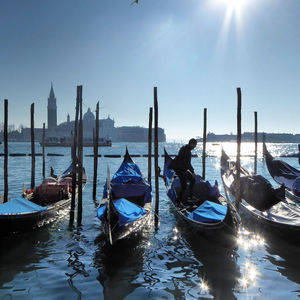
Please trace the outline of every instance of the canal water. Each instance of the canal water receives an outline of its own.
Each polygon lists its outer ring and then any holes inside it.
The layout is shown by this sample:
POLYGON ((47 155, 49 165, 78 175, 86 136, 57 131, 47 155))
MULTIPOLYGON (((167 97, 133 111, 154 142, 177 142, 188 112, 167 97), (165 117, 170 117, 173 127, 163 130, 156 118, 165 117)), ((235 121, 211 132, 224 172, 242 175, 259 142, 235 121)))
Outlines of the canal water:
MULTIPOLYGON (((99 171, 96 203, 92 198, 93 158, 85 155, 92 154, 92 148, 84 148, 84 162, 89 180, 83 192, 83 226, 68 228, 68 212, 63 212, 59 219, 43 227, 31 232, 0 238, 0 299, 197 299, 300 299, 300 247, 278 237, 266 235, 263 231, 258 233, 249 224, 241 226, 238 236, 238 246, 234 249, 225 249, 216 243, 212 243, 197 235, 175 218, 162 181, 160 183, 159 229, 155 231, 151 225, 141 234, 125 241, 116 247, 109 247, 103 238, 100 221, 96 218, 96 208, 102 196, 102 192, 106 177, 106 169, 108 165, 112 175, 122 162, 122 158, 99 158, 99 171)), ((23 182, 28 189, 30 185, 31 156, 9 158, 9 196, 14 197, 21 195, 23 182)), ((210 142, 207 146, 208 152, 206 178, 211 181, 217 180, 223 193, 220 175, 220 164, 221 144, 210 142)), ((65 170, 70 161, 70 148, 47 148, 46 153, 64 154, 64 156, 46 156, 46 169, 49 176, 51 165, 57 174, 65 170)), ((299 147, 295 144, 267 144, 269 151, 275 155, 297 153, 299 147)), ((253 143, 243 143, 242 148, 242 165, 253 171, 253 160, 254 147, 253 143)), ((116 143, 110 148, 99 148, 100 154, 125 154, 126 143, 116 143)), ((30 153, 30 143, 9 143, 9 153, 30 153)), ((130 154, 147 154, 147 143, 127 143, 130 154)), ((262 159, 262 145, 259 144, 258 174, 265 176, 274 184, 262 159)), ((170 154, 176 154, 182 144, 170 143, 160 143, 158 152, 162 155, 164 146, 170 154)), ((201 144, 193 151, 200 157, 191 159, 197 173, 202 173, 201 144)), ((42 157, 36 157, 36 185, 42 181, 42 157)), ((147 158, 136 156, 135 161, 140 167, 144 175, 147 176, 147 158)), ((234 156, 237 146, 233 143, 222 143, 227 154, 234 156)), ((0 193, 3 193, 3 157, 0 157, 0 193)), ((297 158, 282 158, 295 167, 300 168, 297 158)), ((41 153, 41 147, 36 143, 36 153, 41 153)), ((159 165, 163 168, 163 157, 159 157, 159 165)), ((0 153, 3 153, 3 145, 0 145, 0 153)))

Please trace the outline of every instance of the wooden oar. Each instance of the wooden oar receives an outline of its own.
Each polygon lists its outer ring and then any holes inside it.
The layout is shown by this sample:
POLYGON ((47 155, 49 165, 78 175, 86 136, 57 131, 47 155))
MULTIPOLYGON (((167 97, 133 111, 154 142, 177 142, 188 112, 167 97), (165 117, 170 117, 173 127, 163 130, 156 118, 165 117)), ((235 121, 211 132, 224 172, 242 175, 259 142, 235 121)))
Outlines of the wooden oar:
POLYGON ((107 207, 107 211, 108 229, 109 241, 112 246, 113 244, 112 238, 111 225, 110 217, 111 211, 111 203, 110 205, 111 197, 111 188, 110 173, 109 166, 107 166, 107 181, 106 179, 107 187, 107 201, 108 199, 107 207))

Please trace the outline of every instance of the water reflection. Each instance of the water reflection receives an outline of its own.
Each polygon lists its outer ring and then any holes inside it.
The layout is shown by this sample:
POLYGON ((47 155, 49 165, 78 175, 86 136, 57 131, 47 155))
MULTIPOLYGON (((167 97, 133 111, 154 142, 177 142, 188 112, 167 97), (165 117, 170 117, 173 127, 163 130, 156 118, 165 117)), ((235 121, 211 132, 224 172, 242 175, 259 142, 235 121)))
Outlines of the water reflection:
POLYGON ((144 279, 143 286, 149 289, 149 296, 154 299, 188 299, 192 297, 195 297, 191 295, 199 294, 200 290, 201 281, 198 276, 199 272, 202 267, 199 263, 193 256, 192 252, 187 248, 185 243, 178 232, 170 232, 166 227, 163 223, 157 233, 152 239, 151 246, 145 258, 143 278, 144 279))
POLYGON ((103 287, 103 293, 104 299, 123 299, 137 289, 141 285, 138 281, 138 275, 142 272, 143 268, 145 249, 149 246, 148 233, 143 232, 142 234, 138 234, 127 239, 121 240, 112 246, 108 244, 103 234, 101 234, 96 238, 95 243, 98 246, 94 258, 94 266, 98 269, 99 275, 97 279, 103 287))
POLYGON ((257 246, 266 244, 264 239, 261 235, 251 232, 246 229, 241 227, 238 232, 238 236, 237 241, 238 245, 247 251, 257 247, 257 246))
POLYGON ((198 275, 201 281, 199 294, 194 296, 196 297, 212 295, 215 299, 237 299, 234 293, 235 286, 237 285, 240 274, 239 268, 237 265, 237 258, 236 249, 232 247, 228 248, 223 247, 200 236, 195 237, 191 231, 186 228, 179 227, 179 232, 186 241, 196 259, 203 264, 198 275))
POLYGON ((240 277, 238 281, 238 285, 236 287, 236 293, 242 294, 251 292, 253 293, 257 293, 256 288, 258 281, 260 275, 259 266, 256 261, 256 254, 260 249, 264 247, 265 243, 264 238, 255 232, 251 232, 241 226, 238 232, 238 242, 240 261, 239 260, 240 272, 240 277))
MULTIPOLYGON (((300 271, 299 258, 300 248, 278 238, 276 242, 270 241, 266 233, 258 228, 256 233, 248 232, 254 229, 254 223, 249 223, 248 231, 241 230, 238 235, 238 249, 231 252, 223 249, 214 249, 214 245, 186 230, 187 234, 178 227, 173 231, 177 223, 174 217, 170 212, 169 201, 165 196, 165 191, 161 184, 160 195, 160 224, 158 232, 147 239, 134 243, 120 252, 115 250, 110 257, 109 249, 103 249, 101 237, 94 239, 99 235, 100 227, 91 198, 93 185, 89 184, 84 191, 87 198, 84 204, 83 231, 68 231, 68 218, 36 231, 0 240, 0 298, 7 299, 91 299, 114 299, 210 299, 214 298, 219 299, 299 299, 300 271), (259 236, 262 232, 264 239, 259 236)), ((10 161, 15 163, 18 168, 9 167, 10 181, 9 188, 19 192, 23 182, 28 182, 23 173, 15 170, 30 168, 30 160, 24 161, 13 157, 10 161)), ((66 157, 46 157, 46 165, 50 165, 59 170, 69 153, 68 149, 52 149, 53 152, 62 151, 66 157)), ((220 179, 219 171, 218 158, 212 158, 207 170, 207 177, 220 179)), ((125 144, 121 143, 109 149, 102 149, 102 154, 118 154, 123 152, 125 144)), ((120 160, 101 157, 101 165, 110 164, 112 172, 119 167, 120 160)), ((97 193, 101 196, 101 188, 106 177, 106 168, 99 168, 100 179, 97 193)), ((145 144, 138 145, 131 151, 137 153, 148 153, 145 144)), ((85 164, 92 179, 93 160, 85 157, 85 164)), ((146 174, 148 160, 140 158, 140 164, 146 174)), ((261 163, 259 167, 263 176, 268 176, 267 171, 261 163)), ((14 152, 30 152, 30 142, 26 147, 14 152)), ((195 159, 194 163, 200 169, 201 159, 195 159)), ((175 145, 172 153, 177 153, 180 145, 175 145)), ((297 167, 297 160, 289 158, 294 161, 293 165, 297 167)), ((287 147, 298 148, 292 144, 287 147)), ((234 155, 236 145, 232 149, 234 155)), ((276 147, 281 150, 281 144, 276 147)), ((17 147, 20 143, 14 143, 17 147)))
POLYGON ((36 265, 44 258, 48 256, 49 251, 45 242, 49 240, 50 233, 47 228, 43 228, 38 230, 26 233, 7 236, 1 237, 0 242, 0 287, 8 290, 13 290, 14 286, 8 286, 6 283, 12 282, 16 275, 20 273, 28 273, 37 269, 36 265))
MULTIPOLYGON (((300 262, 299 258, 300 252, 300 245, 296 245, 275 236, 271 237, 267 237, 266 244, 266 249, 268 253, 264 256, 275 266, 277 266, 277 270, 281 275, 298 284, 300 284, 300 262)), ((300 290, 298 290, 298 296, 300 296, 300 290)))
POLYGON ((79 288, 77 288, 75 283, 75 279, 78 275, 86 277, 90 276, 86 269, 84 262, 83 264, 84 256, 88 254, 85 251, 80 245, 85 240, 85 236, 82 232, 81 228, 78 229, 74 230, 73 232, 71 231, 72 242, 67 245, 68 249, 68 254, 69 256, 67 260, 68 264, 68 267, 72 269, 73 270, 68 272, 65 274, 69 277, 68 279, 68 283, 70 287, 77 296, 78 299, 81 299, 82 295, 82 293, 79 288))

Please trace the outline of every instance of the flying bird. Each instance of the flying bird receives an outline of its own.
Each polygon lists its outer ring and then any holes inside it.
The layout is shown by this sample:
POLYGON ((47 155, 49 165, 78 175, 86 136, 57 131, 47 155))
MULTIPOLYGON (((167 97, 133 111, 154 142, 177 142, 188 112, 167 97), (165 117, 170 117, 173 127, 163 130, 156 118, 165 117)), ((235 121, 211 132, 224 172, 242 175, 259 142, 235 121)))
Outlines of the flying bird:
POLYGON ((130 6, 136 3, 137 5, 139 0, 134 0, 130 5, 130 6))

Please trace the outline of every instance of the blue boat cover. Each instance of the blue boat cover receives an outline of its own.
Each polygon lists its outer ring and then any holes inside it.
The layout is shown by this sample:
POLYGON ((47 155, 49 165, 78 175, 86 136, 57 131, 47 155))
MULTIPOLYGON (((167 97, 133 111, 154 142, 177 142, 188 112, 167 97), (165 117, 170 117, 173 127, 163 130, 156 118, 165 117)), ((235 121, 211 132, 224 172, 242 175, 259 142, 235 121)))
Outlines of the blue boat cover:
MULTIPOLYGON (((139 168, 134 162, 128 162, 124 161, 121 165, 117 171, 113 176, 111 182, 111 186, 112 192, 115 198, 122 197, 137 197, 144 196, 144 203, 151 202, 151 187, 145 180, 139 168)), ((103 193, 103 198, 107 198, 107 185, 105 182, 103 193)))
POLYGON ((200 222, 214 222, 224 220, 225 217, 227 212, 227 207, 223 205, 219 204, 209 201, 205 201, 205 202, 201 204, 198 208, 188 215, 188 218, 200 222))
MULTIPOLYGON (((147 213, 147 211, 141 207, 123 198, 121 198, 114 201, 114 206, 115 206, 119 213, 119 225, 121 226, 139 219, 141 217, 147 213)), ((97 209, 97 217, 101 220, 102 220, 107 204, 105 204, 97 209)))
POLYGON ((0 214, 10 214, 29 213, 34 212, 43 211, 47 209, 47 207, 43 207, 36 204, 22 197, 18 197, 0 205, 0 214))
POLYGON ((102 204, 99 208, 98 206, 97 213, 97 217, 101 220, 103 219, 104 213, 106 209, 107 205, 107 203, 103 205, 102 204))
POLYGON ((137 183, 141 181, 144 181, 144 179, 141 172, 139 168, 135 163, 129 162, 123 162, 116 173, 114 175, 111 181, 113 183, 123 183, 132 182, 137 183))

